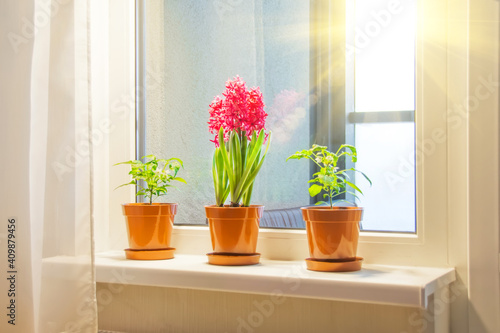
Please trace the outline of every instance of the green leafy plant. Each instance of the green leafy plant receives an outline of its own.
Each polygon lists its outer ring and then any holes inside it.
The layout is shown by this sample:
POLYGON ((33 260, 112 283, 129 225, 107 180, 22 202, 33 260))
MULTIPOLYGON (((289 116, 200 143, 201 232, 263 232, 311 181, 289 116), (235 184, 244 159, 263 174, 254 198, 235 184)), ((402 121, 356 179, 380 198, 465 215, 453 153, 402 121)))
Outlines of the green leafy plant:
MULTIPOLYGON (((345 144, 340 146, 336 153, 329 152, 327 146, 314 145, 308 150, 299 151, 287 158, 287 162, 290 159, 301 159, 305 158, 313 161, 320 168, 319 172, 313 174, 313 178, 308 182, 313 184, 309 188, 309 195, 313 197, 324 191, 323 198, 328 198, 330 207, 333 207, 333 201, 336 196, 345 193, 350 193, 357 199, 356 191, 362 194, 362 191, 353 183, 349 181, 349 176, 346 171, 353 171, 362 174, 368 181, 372 185, 371 180, 361 171, 351 168, 340 170, 337 166, 339 159, 343 156, 349 156, 352 162, 357 162, 357 152, 355 146, 345 144), (355 191, 349 191, 350 188, 355 191)), ((317 205, 325 203, 324 200, 316 203, 317 205)))
POLYGON ((175 187, 169 184, 172 181, 186 182, 183 178, 177 177, 177 173, 183 167, 183 163, 179 158, 161 159, 157 159, 155 155, 149 155, 140 158, 144 160, 149 159, 149 161, 132 160, 115 164, 116 165, 126 164, 131 166, 131 170, 129 173, 132 177, 132 181, 119 186, 116 188, 129 185, 136 185, 139 189, 136 194, 136 196, 142 195, 146 198, 149 198, 149 204, 152 204, 154 197, 160 197, 167 194, 168 187, 175 187))
POLYGON ((223 207, 228 195, 231 194, 231 207, 239 207, 241 202, 241 206, 248 207, 251 199, 254 181, 264 161, 270 145, 270 134, 268 135, 265 150, 263 145, 266 139, 266 135, 262 129, 257 136, 256 131, 254 131, 250 140, 248 140, 246 133, 237 131, 231 131, 229 135, 229 139, 227 143, 224 142, 224 128, 220 127, 218 139, 219 147, 216 148, 213 159, 213 165, 212 169, 217 206, 223 207))

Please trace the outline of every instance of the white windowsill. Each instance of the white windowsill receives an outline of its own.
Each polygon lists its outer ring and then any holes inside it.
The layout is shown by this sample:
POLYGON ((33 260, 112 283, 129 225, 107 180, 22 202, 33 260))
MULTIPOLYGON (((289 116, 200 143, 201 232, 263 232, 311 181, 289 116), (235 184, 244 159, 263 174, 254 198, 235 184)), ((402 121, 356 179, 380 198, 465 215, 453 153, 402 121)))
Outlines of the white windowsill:
MULTIPOLYGON (((123 251, 111 251, 97 254, 95 259, 97 282, 104 283, 121 283, 135 285, 195 289, 258 294, 274 294, 286 296, 373 303, 426 308, 429 297, 441 288, 455 281, 455 268, 408 267, 402 266, 372 265, 365 264, 361 271, 344 273, 316 272, 307 270, 304 261, 289 261, 261 260, 261 264, 250 266, 216 266, 208 264, 206 256, 198 255, 176 254, 174 259, 157 261, 126 260, 123 251)), ((77 264, 74 257, 53 257, 44 260, 44 264, 51 266, 51 272, 69 269, 69 266, 77 264)))

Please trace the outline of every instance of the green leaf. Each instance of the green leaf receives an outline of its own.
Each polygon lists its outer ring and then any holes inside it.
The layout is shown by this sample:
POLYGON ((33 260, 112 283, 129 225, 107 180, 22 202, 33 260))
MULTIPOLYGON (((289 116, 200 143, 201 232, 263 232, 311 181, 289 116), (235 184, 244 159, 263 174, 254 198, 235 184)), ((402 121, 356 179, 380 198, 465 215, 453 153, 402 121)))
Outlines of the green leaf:
POLYGON ((136 183, 135 181, 131 181, 131 182, 123 184, 115 188, 115 190, 121 187, 127 186, 130 185, 135 185, 136 183))
POLYGON ((171 161, 175 161, 179 163, 182 168, 183 168, 183 164, 182 160, 181 160, 178 158, 174 158, 176 157, 165 160, 166 162, 164 163, 170 163, 171 161))
POLYGON ((216 148, 216 150, 214 152, 212 166, 212 172, 214 187, 216 200, 217 204, 219 201, 219 178, 217 174, 217 169, 216 160, 218 152, 218 148, 216 148))
POLYGON ((182 178, 178 177, 174 177, 174 178, 171 179, 174 180, 179 181, 186 184, 188 183, 182 178))
POLYGON ((317 205, 325 204, 327 203, 323 201, 319 201, 314 204, 317 205))
POLYGON ((327 146, 323 146, 315 144, 313 144, 311 150, 313 152, 315 152, 325 150, 327 149, 327 146))
POLYGON ((257 161, 260 159, 260 161, 257 166, 253 166, 251 169, 251 174, 242 186, 241 194, 242 194, 246 193, 253 184, 254 181, 258 173, 262 166, 270 146, 271 140, 271 132, 269 132, 268 137, 268 139, 264 153, 261 159, 260 156, 260 152, 259 150, 257 161))
POLYGON ((247 151, 248 141, 245 130, 242 132, 241 145, 241 174, 242 174, 246 165, 247 161, 247 151))
POLYGON ((348 193, 354 196, 356 199, 361 200, 359 196, 354 193, 355 192, 345 191, 348 193))
POLYGON ((213 163, 213 168, 214 186, 216 197, 216 202, 217 206, 223 206, 224 203, 229 193, 228 179, 227 174, 225 170, 224 162, 222 154, 221 147, 215 148, 213 163))
POLYGON ((372 186, 372 182, 366 174, 358 170, 353 170, 355 171, 362 174, 367 181, 369 182, 370 186, 372 186))
POLYGON ((233 192, 234 182, 234 176, 232 172, 230 171, 232 170, 228 154, 224 140, 224 129, 225 128, 221 127, 219 133, 219 146, 221 154, 223 158, 224 164, 225 169, 229 179, 230 191, 231 192, 233 192))
POLYGON ((253 181, 249 188, 245 191, 245 193, 243 197, 243 206, 245 207, 249 207, 250 205, 251 198, 253 190, 253 181))
POLYGON ((353 188, 357 191, 361 193, 363 192, 354 184, 346 180, 344 180, 346 184, 353 188))
POLYGON ((322 191, 323 187, 319 185, 315 184, 314 184, 309 187, 309 193, 311 197, 313 197, 320 193, 322 191))
POLYGON ((349 148, 347 149, 351 150, 352 153, 356 154, 357 152, 356 148, 355 147, 355 146, 347 144, 344 144, 340 146, 339 150, 343 148, 349 148))
POLYGON ((236 184, 237 183, 239 182, 241 177, 242 177, 242 170, 244 166, 242 166, 241 162, 241 147, 239 137, 235 132, 232 132, 230 141, 231 143, 230 149, 232 157, 233 163, 234 180, 236 184))
MULTIPOLYGON (((247 179, 251 171, 253 166, 256 161, 257 155, 260 151, 265 138, 264 130, 261 130, 256 140, 255 144, 249 153, 250 153, 246 167, 241 179, 236 188, 235 191, 237 197, 240 198, 244 192, 244 188, 247 183, 247 179)), ((255 131, 253 136, 251 141, 254 141, 255 135, 255 131)), ((266 154, 270 141, 270 137, 268 143, 266 150, 266 154)))
POLYGON ((333 204, 333 206, 334 206, 342 202, 349 203, 347 204, 352 204, 356 205, 354 203, 344 199, 340 199, 336 200, 333 204))
POLYGON ((137 160, 130 160, 132 161, 120 162, 113 165, 114 166, 124 164, 142 164, 142 162, 137 160))

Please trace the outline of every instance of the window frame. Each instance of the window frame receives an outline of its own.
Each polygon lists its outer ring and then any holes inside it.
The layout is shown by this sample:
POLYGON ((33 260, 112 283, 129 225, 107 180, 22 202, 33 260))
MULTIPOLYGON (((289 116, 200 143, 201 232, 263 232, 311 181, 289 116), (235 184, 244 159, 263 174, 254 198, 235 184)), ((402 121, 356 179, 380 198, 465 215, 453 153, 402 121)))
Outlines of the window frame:
MULTIPOLYGON (((436 3, 430 0, 419 0, 417 6, 416 85, 416 110, 415 114, 417 154, 416 179, 417 217, 416 234, 376 232, 360 232, 359 256, 365 257, 367 263, 431 266, 446 265, 448 261, 447 252, 448 241, 447 236, 447 209, 448 191, 446 179, 449 165, 446 158, 447 143, 436 144, 432 154, 424 154, 419 149, 428 139, 433 137, 435 129, 447 129, 447 91, 423 87, 447 86, 448 82, 447 64, 448 54, 446 45, 436 45, 431 37, 435 34, 446 35, 448 14, 447 7, 440 2, 436 3), (432 26, 424 24, 423 18, 437 18, 432 26)), ((258 249, 266 258, 281 260, 300 260, 308 255, 307 242, 305 230, 291 230, 261 229, 258 245, 258 249)), ((174 245, 180 253, 202 254, 210 251, 210 238, 207 226, 174 226, 174 245)), ((345 22, 346 16, 339 13, 346 13, 348 0, 332 2, 328 11, 324 14, 337 23, 345 22)), ((144 78, 137 72, 137 91, 144 92, 145 87, 144 78)), ((139 64, 144 53, 139 50, 145 41, 136 40, 137 51, 136 55, 139 64)), ((144 12, 145 0, 136 0, 136 10, 138 15, 144 12)), ((139 112, 143 106, 143 94, 137 94, 136 106, 139 112)), ((345 79, 339 84, 339 76, 330 80, 329 84, 344 85, 345 79)), ((344 31, 343 38, 352 38, 354 31, 344 31)), ((141 147, 137 147, 137 153, 142 156, 141 147)), ((141 23, 140 17, 136 17, 138 27, 141 23)), ((142 128, 140 117, 137 128, 142 128)), ((326 89, 330 89, 331 85, 322 85, 326 89)), ((130 159, 130 155, 119 160, 130 159)))

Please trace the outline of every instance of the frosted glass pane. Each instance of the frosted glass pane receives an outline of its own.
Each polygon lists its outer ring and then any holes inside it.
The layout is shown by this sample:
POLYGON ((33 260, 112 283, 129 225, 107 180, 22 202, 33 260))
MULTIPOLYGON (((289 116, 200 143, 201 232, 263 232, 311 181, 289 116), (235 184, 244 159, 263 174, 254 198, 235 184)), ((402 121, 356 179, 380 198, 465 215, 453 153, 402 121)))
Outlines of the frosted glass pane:
POLYGON ((254 185, 252 204, 264 204, 266 210, 300 207, 309 204, 308 186, 309 174, 309 163, 285 163, 286 158, 297 150, 309 146, 309 2, 300 0, 290 1, 243 1, 227 6, 218 6, 212 1, 178 1, 170 0, 163 3, 163 13, 158 14, 150 6, 147 36, 147 64, 154 72, 149 76, 159 82, 158 86, 148 90, 146 99, 147 119, 146 152, 168 157, 180 157, 186 165, 179 175, 187 179, 188 185, 180 184, 179 189, 170 191, 165 201, 180 203, 176 223, 191 224, 205 223, 204 205, 215 204, 211 167, 214 145, 209 141, 214 138, 208 131, 208 106, 216 95, 222 94, 226 80, 238 75, 244 79, 249 87, 260 86, 268 115, 266 127, 274 133, 270 151, 254 185))
POLYGON ((356 168, 364 172, 369 176, 373 183, 372 187, 360 176, 356 176, 356 183, 363 190, 364 194, 361 198, 361 205, 365 208, 362 226, 364 230, 416 232, 415 197, 414 129, 414 123, 391 123, 385 124, 375 123, 373 124, 357 124, 355 138, 359 156, 356 168))
POLYGON ((356 0, 355 55, 355 110, 359 112, 414 110, 414 92, 415 16, 415 0, 400 1, 382 0, 356 0))

